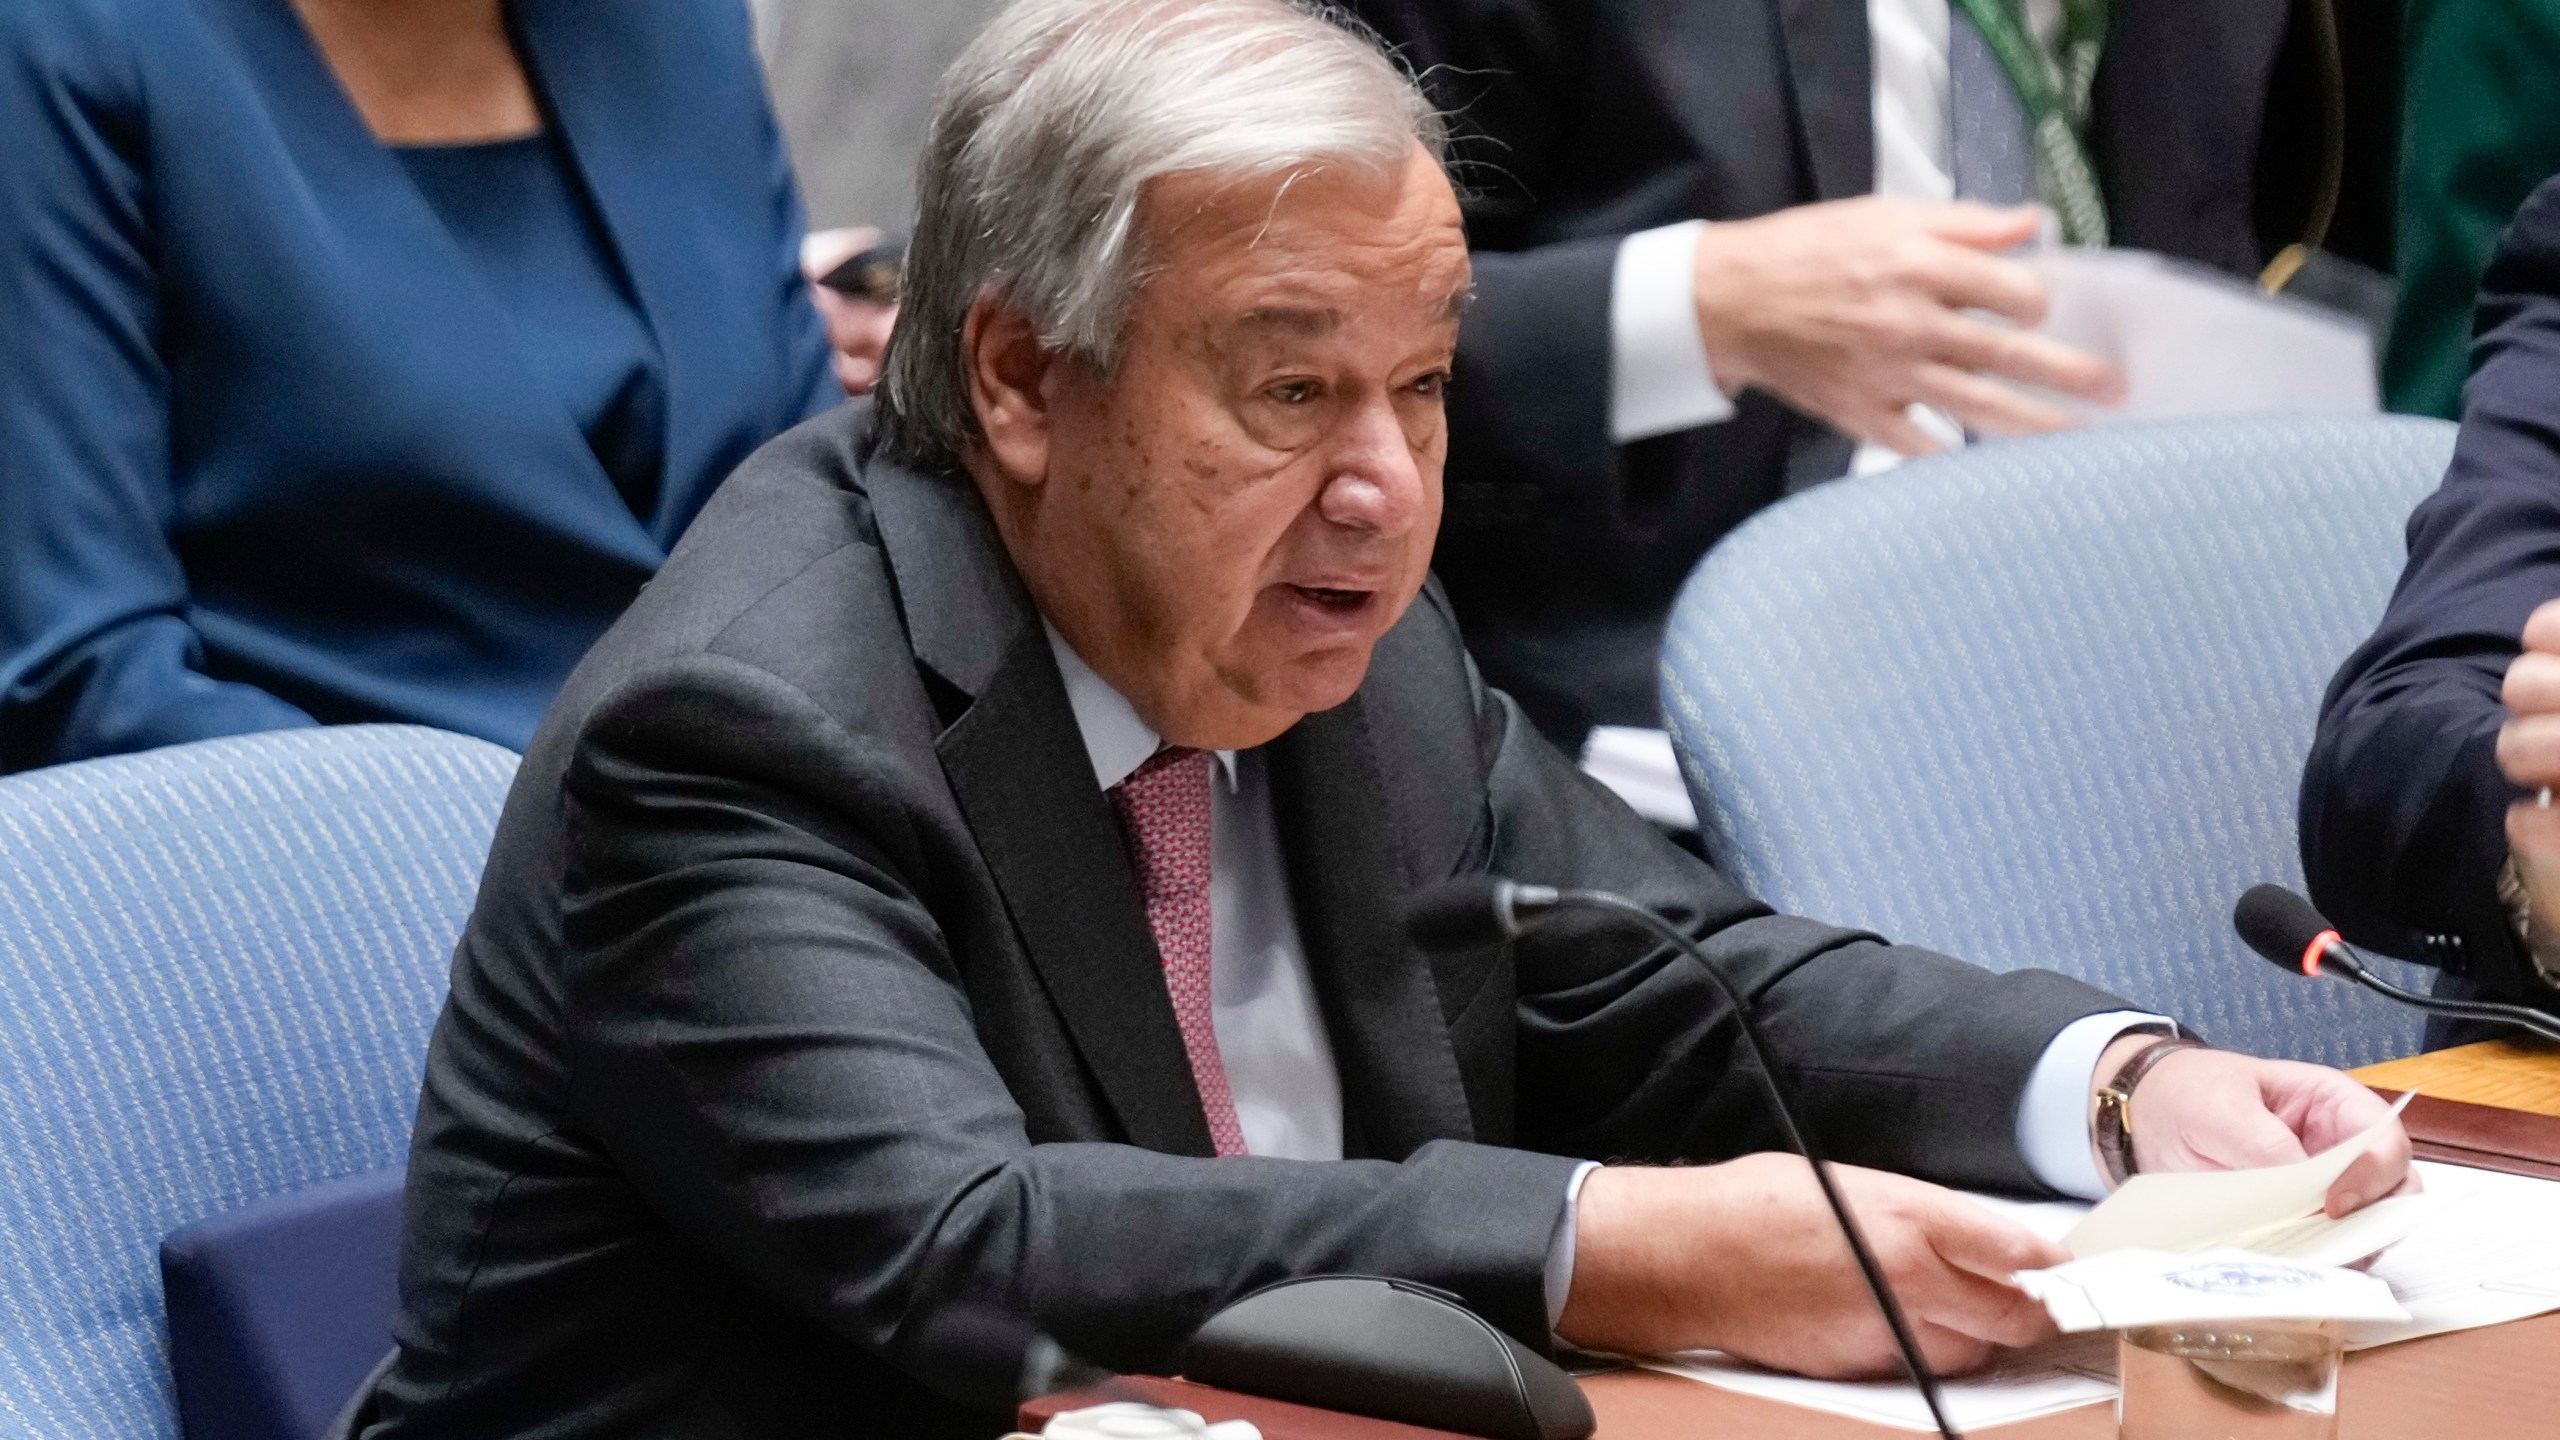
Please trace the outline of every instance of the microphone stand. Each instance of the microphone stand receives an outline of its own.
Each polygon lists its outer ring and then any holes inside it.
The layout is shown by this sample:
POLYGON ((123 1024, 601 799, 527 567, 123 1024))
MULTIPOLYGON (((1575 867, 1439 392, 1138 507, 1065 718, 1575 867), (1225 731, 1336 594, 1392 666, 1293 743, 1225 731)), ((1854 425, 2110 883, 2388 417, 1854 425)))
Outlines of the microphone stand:
MULTIPOLYGON (((1562 890, 1553 892, 1552 906, 1602 910, 1637 922, 1699 965, 1728 1001, 1788 1143, 1807 1160, 1892 1335, 1909 1378, 1919 1390, 1942 1440, 1962 1440, 1946 1417, 1938 1379, 1923 1356, 1905 1316, 1810 1131, 1799 1123, 1790 1084, 1781 1075, 1747 1000, 1724 970, 1683 931, 1645 906, 1606 891, 1562 890)), ((1513 911, 1511 895, 1502 898, 1502 914, 1515 927, 1522 923, 1513 911)), ((1533 898, 1534 887, 1520 886, 1513 891, 1524 899, 1533 898)))
POLYGON ((2462 1000, 2420 995, 2375 975, 2343 940, 2332 940, 2324 951, 2322 973, 2332 970, 2377 993, 2424 1012, 2518 1027, 2549 1042, 2560 1043, 2560 1019, 2526 1006, 2486 1001, 2462 1000))

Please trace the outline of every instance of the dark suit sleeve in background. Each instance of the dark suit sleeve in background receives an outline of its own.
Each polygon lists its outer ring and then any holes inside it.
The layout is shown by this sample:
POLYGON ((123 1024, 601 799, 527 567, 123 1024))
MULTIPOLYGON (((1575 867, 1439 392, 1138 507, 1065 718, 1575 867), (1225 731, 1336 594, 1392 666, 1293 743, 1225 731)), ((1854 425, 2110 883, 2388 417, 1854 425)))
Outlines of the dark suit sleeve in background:
POLYGON ((1539 227, 1539 197, 1559 187, 1552 175, 1584 83, 1581 49, 1590 21, 1577 6, 1546 0, 1370 0, 1355 7, 1422 78, 1433 100, 1448 112, 1454 135, 1450 169, 1462 192, 1475 268, 1476 300, 1462 332, 1450 405, 1451 449, 1447 524, 1454 533, 1531 525, 1543 504, 1559 498, 1597 505, 1615 483, 1615 447, 1609 435, 1611 280, 1620 234, 1556 241, 1539 227))
POLYGON ((1400 1163, 1178 1158, 1111 1143, 1029 1144, 1022 1116, 981 1044, 944 936, 900 863, 918 839, 893 802, 852 780, 883 763, 798 691, 748 666, 709 657, 681 662, 628 687, 594 716, 568 779, 567 1021, 575 1079, 573 1109, 652 1207, 768 1295, 929 1380, 941 1372, 924 1339, 963 1305, 998 1305, 1106 1365, 1161 1370, 1173 1346, 1222 1305, 1284 1276, 1342 1271, 1394 1275, 1443 1286, 1533 1344, 1545 1335, 1543 1267, 1572 1166, 1565 1160, 1464 1143, 1434 1142, 1400 1163))
POLYGON ((2494 881, 2506 855, 2503 813, 2521 794, 2496 768, 2494 753, 2503 678, 2532 609, 2560 595, 2560 184, 2545 184, 2525 203, 2484 283, 2477 372, 2468 389, 2456 455, 2444 483, 2409 521, 2409 563, 2377 632, 2347 660, 2327 695, 2301 793, 2301 837, 2313 897, 2353 940, 2408 958, 2444 964, 2449 948, 2432 936, 2457 936, 2471 978, 2512 995, 2532 991, 2494 881))
POLYGON ((1846 441, 1760 392, 1744 392, 1731 419, 1620 444, 1612 436, 1612 292, 1617 251, 1627 235, 1689 219, 1736 220, 1818 198, 1810 158, 1862 193, 1872 170, 1863 55, 1824 57, 1822 83, 1859 97, 1855 123, 1825 128, 1846 147, 1810 147, 1795 116, 1797 86, 1779 6, 1757 4, 1629 4, 1614 0, 1357 0, 1355 6, 1411 64, 1453 128, 1451 172, 1460 187, 1478 286, 1453 369, 1445 517, 1435 561, 1483 669, 1551 738, 1572 749, 1594 723, 1659 725, 1653 663, 1670 599, 1706 548, 1789 487, 1838 475, 1849 457, 1846 441))
POLYGON ((120 18, 92 0, 0 10, 0 128, 9 156, 0 166, 0 771, 205 738, 313 723, 301 709, 252 686, 216 681, 200 671, 202 641, 186 620, 187 582, 167 535, 176 505, 170 474, 171 384, 160 354, 160 249, 147 182, 150 148, 131 51, 120 18))

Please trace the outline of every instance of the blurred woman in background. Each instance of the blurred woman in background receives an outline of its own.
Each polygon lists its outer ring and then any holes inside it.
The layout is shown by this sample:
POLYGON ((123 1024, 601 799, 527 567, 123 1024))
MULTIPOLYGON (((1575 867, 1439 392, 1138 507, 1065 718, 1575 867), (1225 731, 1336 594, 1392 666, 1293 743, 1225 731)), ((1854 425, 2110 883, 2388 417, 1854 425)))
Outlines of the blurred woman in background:
POLYGON ((756 445, 842 396, 797 260, 804 222, 736 0, 49 0, 0 8, 0 369, 0 770, 313 722, 410 721, 522 746, 568 670, 653 573, 716 484, 756 445))

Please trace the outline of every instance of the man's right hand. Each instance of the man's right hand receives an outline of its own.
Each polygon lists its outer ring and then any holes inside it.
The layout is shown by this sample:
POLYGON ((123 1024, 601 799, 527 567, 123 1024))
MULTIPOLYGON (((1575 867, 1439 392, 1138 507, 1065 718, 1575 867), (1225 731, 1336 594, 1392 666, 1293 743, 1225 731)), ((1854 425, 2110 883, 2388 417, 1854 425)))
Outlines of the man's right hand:
POLYGON ((2106 404, 2122 398, 2124 378, 2102 360, 2032 333, 2046 312, 2048 287, 2029 266, 1998 254, 2034 238, 2040 212, 1870 197, 1809 205, 1703 228, 1696 253, 1694 287, 1701 336, 1716 382, 1730 394, 1754 385, 1858 438, 1913 456, 1942 448, 1905 415, 1912 403, 1935 406, 1972 431, 1997 435, 2037 433, 2068 427, 2071 416, 2002 382, 2019 382, 2106 404), (2015 324, 1993 323, 1966 311, 1988 312, 2015 324))
MULTIPOLYGON (((2521 637, 2522 651, 2505 672, 2501 701, 2510 714, 2498 733, 2494 754, 2503 773, 2513 784, 2531 790, 2560 786, 2560 599, 2543 603, 2529 616, 2521 637)), ((2546 807, 2531 798, 2512 806, 2505 821, 2508 838, 2538 926, 2560 924, 2560 806, 2546 807)))
MULTIPOLYGON (((1789 1154, 1761 1154, 1714 1166, 1683 1168, 1610 1167, 1591 1173, 1579 1194, 1573 1279, 1557 1333, 1576 1347, 1641 1355, 1711 1348, 1784 1371, 1826 1378, 1878 1376, 1898 1369, 1898 1354, 1806 1162, 1789 1154)), ((1883 1172, 1835 1165, 1834 1172, 1932 1367, 1949 1374, 1977 1368, 1999 1347, 2031 1344, 2057 1333, 2042 1307, 2007 1282, 2013 1272, 2058 1264, 2068 1258, 2059 1246, 1945 1188, 1883 1172)))

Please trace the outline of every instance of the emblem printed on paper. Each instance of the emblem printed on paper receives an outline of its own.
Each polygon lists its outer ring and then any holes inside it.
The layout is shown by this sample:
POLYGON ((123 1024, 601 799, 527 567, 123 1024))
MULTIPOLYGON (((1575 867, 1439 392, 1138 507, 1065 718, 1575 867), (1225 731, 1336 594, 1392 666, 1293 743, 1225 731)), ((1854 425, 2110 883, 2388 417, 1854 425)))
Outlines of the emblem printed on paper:
POLYGON ((2252 1295, 2294 1289, 2319 1283, 2321 1277, 2313 1272, 2291 1265, 2261 1262, 2213 1262, 2171 1272, 2164 1277, 2168 1283, 2204 1293, 2252 1295))

